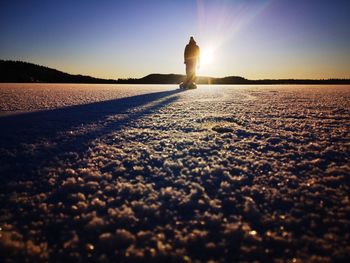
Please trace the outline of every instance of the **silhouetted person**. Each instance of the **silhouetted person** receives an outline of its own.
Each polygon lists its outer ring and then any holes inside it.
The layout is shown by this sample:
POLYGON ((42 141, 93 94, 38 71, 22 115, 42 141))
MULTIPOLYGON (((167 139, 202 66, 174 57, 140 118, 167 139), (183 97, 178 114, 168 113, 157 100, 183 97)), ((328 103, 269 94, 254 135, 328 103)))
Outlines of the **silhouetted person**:
POLYGON ((200 50, 193 37, 190 37, 190 42, 186 45, 184 53, 184 62, 186 65, 186 73, 187 77, 186 82, 189 83, 194 82, 196 78, 196 74, 197 62, 199 66, 200 56, 200 50))

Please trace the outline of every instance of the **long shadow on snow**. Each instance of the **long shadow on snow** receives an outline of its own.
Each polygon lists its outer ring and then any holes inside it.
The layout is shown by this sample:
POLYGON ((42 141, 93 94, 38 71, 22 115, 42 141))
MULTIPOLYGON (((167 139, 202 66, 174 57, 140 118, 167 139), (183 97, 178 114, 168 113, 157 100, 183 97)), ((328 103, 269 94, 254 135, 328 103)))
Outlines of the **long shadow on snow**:
POLYGON ((3 184, 14 179, 14 178, 28 180, 31 175, 37 176, 42 167, 49 165, 57 161, 57 156, 73 151, 79 155, 84 153, 90 141, 109 132, 116 131, 129 122, 135 120, 156 110, 176 100, 178 96, 172 96, 182 91, 178 90, 158 92, 124 98, 88 104, 68 107, 9 116, 0 117, 0 173, 4 175, 0 177, 0 182, 3 184), (86 125, 100 124, 96 129, 92 128, 87 130, 81 134, 69 136, 67 132, 86 125), (117 114, 121 115, 125 114, 125 119, 113 121, 105 121, 109 117, 117 114), (139 108, 151 103, 155 104, 137 111, 139 108), (136 114, 131 111, 136 109, 136 114))

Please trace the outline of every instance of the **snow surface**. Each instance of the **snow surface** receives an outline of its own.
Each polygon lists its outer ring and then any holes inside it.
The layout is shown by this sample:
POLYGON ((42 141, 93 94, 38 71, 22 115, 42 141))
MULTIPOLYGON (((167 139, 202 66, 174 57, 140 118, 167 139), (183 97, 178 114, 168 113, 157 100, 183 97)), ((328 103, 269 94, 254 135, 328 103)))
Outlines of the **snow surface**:
POLYGON ((166 261, 184 262, 199 261, 289 261, 293 262, 312 261, 320 262, 345 261, 350 257, 350 208, 349 192, 350 174, 350 86, 201 86, 196 90, 180 91, 171 85, 122 86, 118 85, 2 84, 0 88, 0 230, 0 257, 8 261, 49 261, 53 262, 72 261, 77 262, 90 261, 109 262, 166 261))

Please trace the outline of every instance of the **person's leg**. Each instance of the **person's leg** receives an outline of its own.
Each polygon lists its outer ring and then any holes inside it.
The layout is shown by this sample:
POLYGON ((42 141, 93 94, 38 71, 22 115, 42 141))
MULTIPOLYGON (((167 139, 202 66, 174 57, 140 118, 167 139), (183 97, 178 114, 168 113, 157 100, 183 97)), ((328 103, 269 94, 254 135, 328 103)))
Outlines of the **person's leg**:
POLYGON ((186 72, 187 78, 187 82, 194 82, 196 77, 196 67, 195 63, 187 63, 186 66, 186 72))
POLYGON ((193 63, 192 68, 193 66, 192 71, 192 75, 191 82, 195 82, 196 78, 196 63, 193 63))
POLYGON ((186 83, 190 81, 191 77, 191 67, 190 63, 186 63, 186 82, 185 80, 186 83))

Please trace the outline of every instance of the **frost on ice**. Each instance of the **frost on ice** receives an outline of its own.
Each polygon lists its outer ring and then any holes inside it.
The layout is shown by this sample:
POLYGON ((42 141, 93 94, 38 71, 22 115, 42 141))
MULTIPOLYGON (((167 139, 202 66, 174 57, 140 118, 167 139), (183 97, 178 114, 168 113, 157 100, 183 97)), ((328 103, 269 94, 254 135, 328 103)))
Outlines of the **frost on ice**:
POLYGON ((102 86, 98 91, 84 87, 91 91, 52 88, 57 95, 52 102, 46 96, 32 105, 25 105, 25 98, 18 99, 19 103, 0 100, 2 111, 47 109, 41 111, 0 117, 1 132, 0 151, 0 255, 7 261, 94 261, 105 262, 166 261, 268 261, 317 262, 344 261, 350 257, 350 203, 349 199, 350 167, 350 88, 346 86, 212 86, 186 92, 177 92, 174 88, 144 87, 137 89, 102 86))

